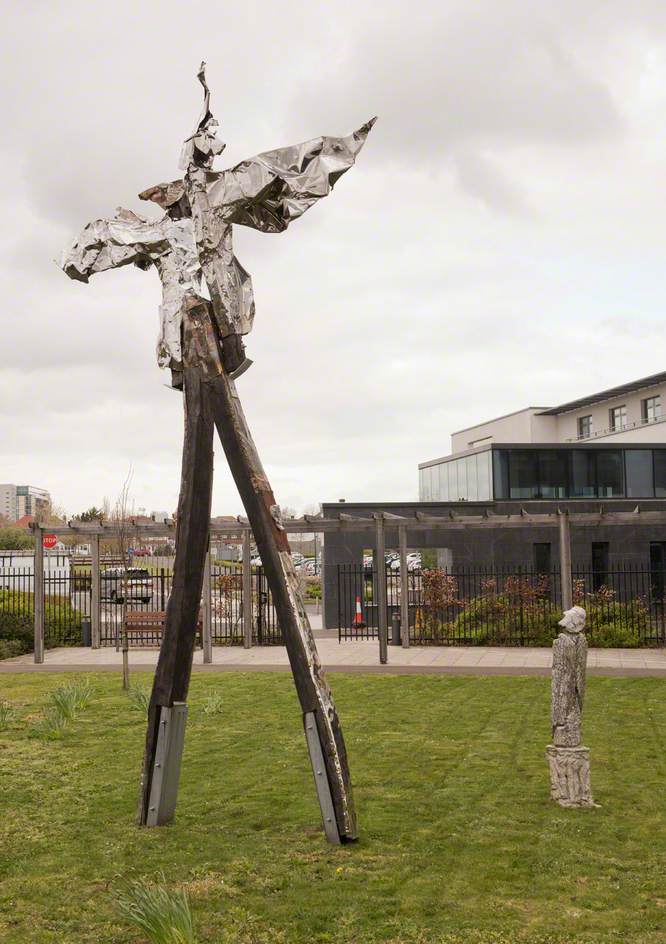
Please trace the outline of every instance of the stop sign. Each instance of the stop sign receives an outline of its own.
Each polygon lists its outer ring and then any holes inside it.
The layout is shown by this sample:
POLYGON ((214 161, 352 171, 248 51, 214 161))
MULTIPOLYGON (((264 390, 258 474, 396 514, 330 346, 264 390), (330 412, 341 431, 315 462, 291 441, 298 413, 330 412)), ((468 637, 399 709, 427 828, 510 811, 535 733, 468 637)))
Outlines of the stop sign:
POLYGON ((47 534, 43 536, 43 545, 45 549, 50 549, 54 548, 57 542, 57 536, 54 534, 47 534))

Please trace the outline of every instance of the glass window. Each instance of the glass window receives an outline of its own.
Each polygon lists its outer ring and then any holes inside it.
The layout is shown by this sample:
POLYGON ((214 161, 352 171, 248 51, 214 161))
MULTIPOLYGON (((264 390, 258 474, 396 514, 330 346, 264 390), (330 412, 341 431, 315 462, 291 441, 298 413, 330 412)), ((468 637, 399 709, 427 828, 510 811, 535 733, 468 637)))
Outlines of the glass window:
POLYGON ((431 501, 431 488, 430 467, 425 468, 420 470, 421 474, 421 501, 431 501))
POLYGON ((492 450, 493 472, 493 496, 496 500, 501 499, 508 499, 509 495, 508 476, 508 451, 504 450, 492 450))
POLYGON ((614 431, 623 429, 627 424, 627 408, 625 404, 609 409, 609 428, 614 431))
POLYGON ((478 496, 478 500, 482 501, 491 499, 491 451, 488 450, 477 455, 478 496))
POLYGON ((595 453, 590 451, 579 449, 573 451, 572 458, 572 480, 570 493, 571 497, 579 498, 596 497, 595 453))
POLYGON ((652 600, 656 602, 664 602, 666 583, 666 562, 665 545, 661 542, 651 542, 650 547, 651 587, 651 592, 652 600))
POLYGON ((478 483, 476 455, 472 455, 465 458, 465 463, 467 488, 466 497, 469 501, 476 501, 478 498, 478 483))
POLYGON ((442 463, 438 468, 439 476, 439 501, 448 501, 449 497, 448 482, 448 469, 446 463, 442 463))
POLYGON ((653 466, 652 450, 644 449, 640 450, 626 450, 625 455, 627 486, 626 493, 628 497, 648 498, 654 496, 653 466))
POLYGON ((551 570, 551 543, 533 543, 534 570, 536 574, 550 574, 551 570))
POLYGON ((563 498, 567 496, 568 470, 568 456, 565 450, 545 450, 538 453, 539 497, 548 498, 563 498))
POLYGON ((641 413, 643 422, 648 423, 653 422, 661 417, 661 398, 659 394, 658 395, 641 400, 641 413))
POLYGON ((593 590, 596 592, 603 586, 607 584, 608 579, 609 561, 609 546, 607 542, 594 542, 592 545, 592 580, 593 590))
POLYGON ((515 499, 525 498, 526 499, 538 497, 537 452, 525 450, 510 450, 509 455, 509 468, 510 498, 515 499))
POLYGON ((592 415, 586 415, 588 416, 579 417, 577 421, 578 433, 578 438, 581 439, 589 438, 591 436, 592 426, 592 415))
POLYGON ((621 450, 604 450, 596 453, 597 463, 597 497, 617 497, 624 495, 624 483, 622 454, 621 450))
POLYGON ((661 498, 666 497, 666 450, 655 449, 653 454, 654 456, 654 475, 655 497, 661 498))

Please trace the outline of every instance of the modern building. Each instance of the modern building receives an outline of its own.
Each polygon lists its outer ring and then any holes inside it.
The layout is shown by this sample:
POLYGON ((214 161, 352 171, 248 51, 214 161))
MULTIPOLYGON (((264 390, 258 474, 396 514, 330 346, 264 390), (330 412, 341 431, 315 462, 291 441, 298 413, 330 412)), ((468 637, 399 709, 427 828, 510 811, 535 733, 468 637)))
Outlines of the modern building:
POLYGON ((37 518, 42 514, 50 513, 51 507, 51 496, 47 490, 28 485, 19 485, 16 487, 17 493, 17 514, 19 518, 27 515, 31 515, 37 518))
MULTIPOLYGON (((558 564, 559 540, 556 526, 484 530, 471 528, 460 530, 445 527, 451 515, 552 513, 558 509, 576 512, 666 510, 666 409, 666 371, 554 407, 530 407, 452 434, 451 454, 419 463, 419 502, 369 503, 332 503, 321 506, 325 517, 344 515, 367 517, 379 512, 410 517, 423 513, 443 519, 441 528, 408 533, 409 550, 433 549, 442 567, 525 567, 545 573, 558 564)), ((637 514, 635 523, 616 525, 584 525, 572 528, 572 554, 575 566, 594 569, 600 578, 612 567, 629 565, 666 573, 666 525, 642 524, 637 514)), ((325 626, 336 625, 339 599, 345 594, 344 567, 361 567, 364 553, 374 549, 374 534, 348 530, 325 535, 324 591, 325 626)), ((387 550, 397 550, 397 531, 387 518, 387 550)))
POLYGON ((614 498, 666 498, 666 413, 662 414, 662 397, 666 403, 666 372, 553 407, 531 407, 454 433, 451 438, 451 454, 419 464, 419 496, 422 501, 469 501, 614 498))
POLYGON ((0 516, 7 519, 11 522, 17 521, 17 503, 16 486, 12 484, 0 484, 0 516))
POLYGON ((51 509, 51 498, 49 492, 43 489, 28 485, 0 484, 0 515, 8 518, 12 523, 26 516, 40 517, 38 515, 49 513, 51 509))

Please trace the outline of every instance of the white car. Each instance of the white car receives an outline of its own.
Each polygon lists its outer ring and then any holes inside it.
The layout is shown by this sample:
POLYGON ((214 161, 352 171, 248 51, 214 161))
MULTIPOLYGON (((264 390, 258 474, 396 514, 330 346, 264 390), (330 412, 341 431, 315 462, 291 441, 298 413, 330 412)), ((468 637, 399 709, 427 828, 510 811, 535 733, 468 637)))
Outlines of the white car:
POLYGON ((149 571, 143 568, 128 568, 117 567, 104 569, 100 575, 100 595, 102 599, 106 599, 119 603, 131 600, 139 600, 144 603, 148 603, 152 600, 153 590, 153 582, 149 571))

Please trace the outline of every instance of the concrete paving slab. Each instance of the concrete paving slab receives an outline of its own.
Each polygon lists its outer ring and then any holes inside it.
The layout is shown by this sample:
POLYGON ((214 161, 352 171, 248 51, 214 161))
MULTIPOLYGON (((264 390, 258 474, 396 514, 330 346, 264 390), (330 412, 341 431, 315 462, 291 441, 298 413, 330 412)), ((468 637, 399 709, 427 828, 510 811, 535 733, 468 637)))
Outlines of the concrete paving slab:
MULTIPOLYGON (((447 674, 548 675, 551 667, 551 650, 546 648, 530 648, 411 646, 407 648, 388 646, 388 665, 380 666, 377 640, 345 641, 341 643, 333 635, 316 640, 321 659, 327 671, 419 674, 447 674)), ((34 665, 31 654, 0 662, 0 673, 105 670, 120 671, 123 656, 113 648, 94 649, 78 647, 47 650, 45 664, 38 666, 34 665)), ((666 649, 629 650, 615 649, 589 649, 588 667, 591 674, 666 676, 666 649)), ((201 650, 195 652, 194 671, 288 671, 288 659, 285 648, 277 647, 254 647, 248 650, 238 647, 213 647, 213 664, 204 666, 201 650)), ((150 670, 156 665, 158 649, 136 649, 130 651, 130 667, 141 670, 150 670)))

